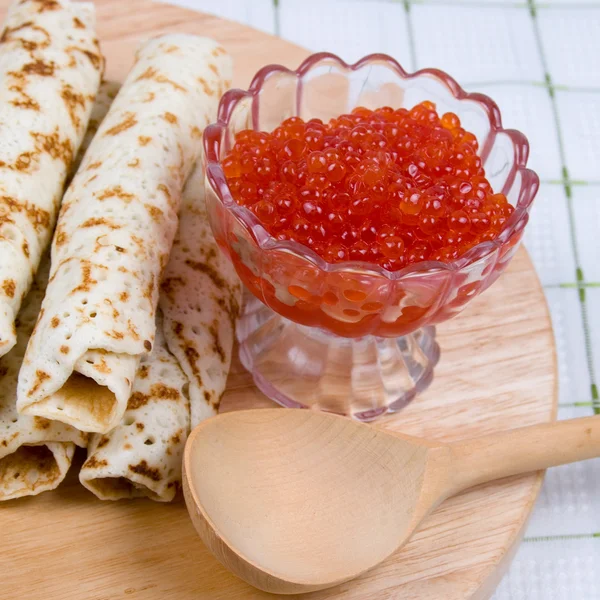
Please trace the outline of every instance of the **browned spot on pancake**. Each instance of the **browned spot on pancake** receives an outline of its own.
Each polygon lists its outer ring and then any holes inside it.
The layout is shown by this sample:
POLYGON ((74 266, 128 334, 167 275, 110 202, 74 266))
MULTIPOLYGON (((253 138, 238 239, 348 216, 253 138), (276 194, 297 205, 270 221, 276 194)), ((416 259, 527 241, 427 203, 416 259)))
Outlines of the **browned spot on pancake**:
POLYGON ((131 394, 131 395, 128 401, 127 409, 130 410, 136 409, 147 404, 147 403, 151 397, 141 392, 135 392, 131 394))
POLYGON ((103 435, 98 442, 97 447, 97 449, 99 449, 103 447, 107 444, 109 443, 110 439, 106 436, 103 435))
POLYGON ((19 42, 26 51, 31 52, 39 48, 47 48, 51 43, 51 36, 45 29, 40 26, 36 25, 35 26, 31 20, 14 27, 6 27, 3 32, 0 38, 0 43, 12 40, 19 42), (40 42, 31 41, 17 35, 12 35, 18 32, 27 29, 41 33, 45 39, 40 42))
POLYGON ((169 257, 169 253, 167 252, 161 252, 159 256, 160 271, 160 275, 159 278, 162 279, 169 257))
POLYGON ((116 224, 109 219, 104 217, 98 217, 94 218, 90 218, 80 225, 81 228, 89 228, 99 226, 104 226, 109 228, 112 230, 120 229, 122 227, 116 224))
POLYGON ((167 198, 167 202, 170 207, 175 209, 176 208, 174 200, 172 196, 168 187, 164 184, 160 184, 157 186, 157 190, 163 192, 167 198))
POLYGON ((15 91, 20 94, 20 98, 11 100, 10 99, 9 103, 17 108, 29 110, 39 111, 40 107, 39 103, 32 98, 25 92, 21 89, 16 86, 13 86, 9 88, 11 91, 15 91))
POLYGON ((7 223, 8 224, 13 224, 15 223, 14 219, 13 219, 7 215, 0 215, 0 225, 7 223))
POLYGON ((50 323, 52 328, 56 328, 60 324, 60 320, 58 317, 54 316, 51 320, 51 322, 50 323))
POLYGON ((197 350, 192 346, 190 342, 186 342, 186 344, 184 347, 184 351, 185 355, 189 362, 191 366, 193 374, 195 375, 200 386, 201 384, 201 380, 198 369, 196 363, 199 360, 200 356, 197 350))
POLYGON ((186 259, 185 264, 195 271, 201 272, 207 275, 211 280, 216 287, 220 290, 227 289, 227 283, 213 267, 207 264, 200 262, 194 261, 190 259, 186 259))
POLYGON ((36 373, 36 377, 33 387, 26 393, 30 396, 36 393, 39 389, 43 383, 45 381, 51 378, 51 376, 45 372, 41 370, 37 369, 35 375, 36 373))
POLYGON ((75 46, 69 46, 64 50, 71 55, 71 62, 69 66, 75 66, 76 62, 72 54, 73 51, 79 52, 86 56, 92 64, 96 70, 100 70, 103 65, 103 58, 101 54, 92 52, 84 48, 79 47, 75 46))
POLYGON ((154 292, 155 286, 155 278, 154 274, 151 274, 151 279, 146 288, 144 292, 144 297, 148 299, 148 300, 152 300, 154 292))
POLYGON ((136 341, 140 339, 140 337, 135 326, 134 325, 131 320, 128 320, 128 325, 127 329, 132 338, 136 341))
POLYGON ((102 166, 103 163, 100 161, 96 161, 96 162, 89 164, 86 168, 86 170, 91 170, 96 169, 102 166))
POLYGON ((48 229, 50 225, 50 213, 47 211, 37 207, 27 201, 22 201, 10 196, 0 196, 0 207, 5 206, 8 208, 8 212, 19 213, 24 213, 37 232, 48 229))
POLYGON ((143 379, 147 378, 149 374, 149 369, 151 368, 147 365, 143 365, 138 369, 137 376, 138 378, 143 379))
POLYGON ((121 122, 104 132, 105 137, 106 135, 114 136, 136 125, 138 122, 136 118, 136 114, 133 112, 127 112, 121 122))
POLYGON ((179 285, 185 285, 184 280, 180 277, 170 277, 163 280, 161 284, 161 290, 170 301, 174 303, 174 297, 175 287, 179 285))
POLYGON ((51 424, 51 421, 45 418, 37 416, 35 416, 34 419, 34 425, 36 429, 44 430, 49 428, 51 424))
POLYGON ((165 184, 159 184, 157 187, 158 190, 163 192, 167 197, 169 201, 171 200, 171 196, 170 192, 168 188, 165 184))
POLYGON ((106 459, 98 460, 95 456, 91 456, 91 457, 87 459, 83 465, 83 468, 88 468, 93 469, 103 467, 108 465, 108 463, 106 459))
POLYGON ((152 343, 148 340, 144 340, 144 347, 149 353, 152 349, 152 343))
POLYGON ((68 236, 59 226, 56 230, 55 238, 55 242, 56 246, 61 246, 65 244, 68 240, 68 236))
POLYGON ((47 152, 54 160, 59 159, 63 161, 66 166, 70 166, 73 155, 73 146, 71 140, 67 138, 61 139, 58 128, 55 128, 55 131, 51 134, 45 134, 37 132, 31 132, 31 135, 34 139, 36 143, 36 150, 39 152, 47 152))
POLYGON ((5 295, 10 298, 13 298, 15 294, 16 287, 16 283, 14 279, 8 279, 3 281, 2 288, 5 295))
POLYGON ((205 94, 209 96, 213 96, 215 93, 209 85, 204 78, 201 77, 197 78, 197 79, 201 86, 205 94))
POLYGON ((135 424, 138 431, 142 432, 145 428, 144 424, 140 422, 136 422, 136 424, 135 424))
POLYGON ((208 66, 211 71, 217 76, 219 76, 219 72, 217 68, 213 63, 209 63, 208 66))
POLYGON ((109 374, 112 372, 110 368, 107 364, 104 358, 102 358, 99 363, 94 363, 94 368, 99 372, 105 374, 109 374))
POLYGON ((146 245, 143 239, 133 234, 131 236, 132 241, 135 243, 139 250, 143 253, 145 253, 146 249, 146 245))
POLYGON ((155 75, 159 72, 156 68, 152 67, 148 67, 135 81, 138 81, 146 79, 154 79, 155 75))
POLYGON ((144 206, 152 218, 156 223, 161 223, 163 219, 164 215, 162 210, 158 207, 147 204, 144 205, 144 206))
POLYGON ((216 57, 227 54, 224 48, 220 46, 217 46, 214 50, 213 48, 212 54, 215 58, 216 57))
POLYGON ((123 446, 125 450, 130 450, 132 449, 132 445, 129 443, 125 443, 124 446, 123 446))
POLYGON ((206 401, 209 403, 211 402, 211 393, 209 393, 206 389, 203 394, 206 401))
MULTIPOLYGON (((173 488, 175 488, 175 492, 176 494, 179 490, 181 486, 181 484, 179 481, 175 480, 174 481, 170 481, 167 485, 167 487, 168 489, 173 488)), ((170 453, 170 451, 171 450, 167 449, 167 452, 170 453)))
POLYGON ((122 247, 119 246, 115 246, 115 250, 120 253, 126 253, 126 249, 122 247))
POLYGON ((217 258, 217 253, 215 248, 213 247, 211 247, 206 253, 206 258, 207 262, 211 262, 210 261, 217 258))
POLYGON ((127 162, 127 166, 133 168, 138 167, 140 164, 140 159, 138 158, 136 158, 128 163, 127 162))
POLYGON ((29 152, 24 152, 19 154, 12 168, 16 170, 26 172, 31 165, 33 159, 37 157, 35 153, 29 152))
POLYGON ((41 76, 53 76, 55 72, 56 64, 52 61, 46 64, 43 60, 37 59, 32 62, 25 64, 21 69, 23 73, 28 74, 33 74, 41 76))
POLYGON ((62 87, 61 96, 67 109, 70 118, 74 126, 78 129, 81 124, 81 119, 79 115, 79 109, 85 110, 86 104, 86 100, 83 94, 76 92, 71 85, 67 84, 62 87))
MULTIPOLYGON (((56 0, 32 0, 39 5, 37 12, 42 13, 48 11, 61 10, 61 3, 56 0)), ((25 2, 20 2, 23 3, 25 2)))
POLYGON ((65 345, 61 345, 60 348, 60 352, 63 354, 68 354, 70 350, 70 348, 69 347, 65 345))
POLYGON ((177 444, 181 443, 181 439, 183 434, 184 433, 182 429, 181 429, 176 432, 176 433, 172 435, 169 441, 173 444, 177 444))
POLYGON ((155 93, 153 92, 148 92, 146 98, 141 102, 147 103, 153 101, 155 98, 155 93))
POLYGON ((28 257, 30 256, 29 247, 29 245, 27 241, 25 239, 22 244, 22 249, 25 256, 28 257))
POLYGON ((73 19, 73 24, 75 28, 81 29, 85 29, 85 25, 84 24, 79 18, 75 17, 73 19))
POLYGON ((185 338, 183 334, 184 328, 183 324, 175 320, 172 325, 172 331, 180 339, 180 344, 188 361, 193 374, 199 386, 202 386, 202 379, 197 364, 198 359, 201 357, 191 341, 185 338))
POLYGON ((175 45, 166 46, 165 44, 161 44, 160 46, 162 50, 166 53, 173 53, 178 51, 179 49, 179 47, 175 45))
POLYGON ((218 331, 218 321, 214 320, 209 326, 209 332, 211 335, 213 340, 212 349, 220 358, 222 363, 226 363, 226 357, 225 352, 221 344, 218 331))
MULTIPOLYGON (((119 311, 114 307, 113 302, 108 298, 104 298, 104 303, 108 305, 112 308, 112 315, 114 319, 117 319, 120 315, 119 311)), ((119 251, 117 246, 117 251, 119 251)))
POLYGON ((191 130, 191 134, 193 138, 198 139, 202 137, 202 131, 196 126, 192 126, 191 130))
POLYGON ((175 89, 187 93, 187 89, 179 84, 168 78, 164 75, 160 74, 156 76, 155 75, 154 79, 156 82, 169 84, 170 85, 175 89))
POLYGON ((136 197, 135 194, 130 193, 126 192, 122 189, 121 185, 117 185, 106 189, 96 197, 100 201, 110 198, 116 197, 128 204, 136 197))
POLYGON ((129 465, 128 468, 136 474, 141 475, 150 479, 156 482, 161 481, 161 475, 159 469, 149 466, 145 459, 136 465, 129 465))
POLYGON ((116 340, 120 340, 125 338, 123 333, 113 329, 105 334, 116 340))
POLYGON ((151 386, 150 391, 151 396, 164 400, 177 400, 179 397, 179 392, 177 389, 164 385, 166 384, 158 383, 151 386))
POLYGON ((81 283, 73 289, 70 293, 71 294, 78 292, 87 292, 91 291, 92 287, 98 283, 98 281, 92 278, 92 267, 88 260, 83 260, 81 264, 81 283))
POLYGON ((138 141, 141 146, 145 146, 151 142, 152 140, 152 138, 148 136, 138 136, 138 141))
POLYGON ((122 302, 127 302, 129 298, 129 293, 125 291, 119 294, 119 300, 122 302))
POLYGON ((162 116, 166 121, 172 124, 178 124, 178 120, 175 114, 169 112, 165 112, 162 116))

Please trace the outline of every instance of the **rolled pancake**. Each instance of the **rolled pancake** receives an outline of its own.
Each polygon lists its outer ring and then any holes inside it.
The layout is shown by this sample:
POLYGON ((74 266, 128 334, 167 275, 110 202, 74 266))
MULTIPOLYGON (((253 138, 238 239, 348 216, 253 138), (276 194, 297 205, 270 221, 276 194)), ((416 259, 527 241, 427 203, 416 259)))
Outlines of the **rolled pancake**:
POLYGON ((68 425, 38 417, 18 414, 16 409, 17 379, 28 339, 34 327, 41 305, 48 277, 49 265, 49 258, 45 257, 42 261, 36 278, 20 312, 17 325, 17 342, 10 352, 0 358, 0 500, 6 500, 28 495, 34 495, 47 490, 53 489, 63 480, 70 465, 75 445, 85 447, 87 443, 87 435, 68 425))
POLYGON ((106 433, 119 423, 125 411, 139 362, 153 347, 159 282, 167 262, 175 232, 183 185, 200 151, 201 131, 215 113, 219 95, 230 84, 231 60, 213 40, 175 33, 153 39, 139 49, 136 62, 94 138, 64 198, 52 247, 52 272, 39 321, 30 341, 19 377, 18 408, 21 413, 60 420, 84 431, 106 433))
POLYGON ((68 0, 45 1, 39 0, 15 0, 9 7, 0 41, 0 356, 6 354, 16 343, 15 318, 30 287, 43 253, 52 235, 67 174, 81 142, 100 81, 103 64, 95 34, 95 13, 92 3, 72 3, 68 0))
POLYGON ((79 477, 82 484, 102 500, 115 500, 127 498, 146 497, 159 501, 169 502, 173 499, 181 485, 183 449, 190 429, 189 404, 187 393, 188 382, 175 357, 168 352, 162 331, 162 317, 159 312, 157 316, 157 329, 154 347, 150 355, 143 357, 140 363, 127 409, 120 423, 107 434, 92 434, 88 450, 88 458, 82 467, 79 477))
POLYGON ((234 326, 241 297, 241 285, 230 263, 218 249, 207 220, 202 162, 200 158, 184 189, 178 230, 161 290, 159 305, 167 314, 157 316, 157 332, 152 353, 141 360, 126 413, 118 426, 106 434, 93 434, 88 447, 88 458, 80 473, 80 482, 102 500, 115 500, 125 498, 146 497, 159 501, 172 501, 181 484, 181 461, 183 449, 190 429, 190 411, 194 425, 215 413, 227 379, 234 336, 234 326), (167 350, 163 330, 168 335, 170 344, 167 350))
POLYGON ((235 330, 235 322, 239 312, 242 294, 242 288, 233 266, 220 250, 215 241, 207 218, 202 159, 199 160, 184 190, 179 228, 161 287, 160 306, 164 316, 164 330, 169 350, 176 356, 190 383, 191 427, 195 427, 203 419, 216 414, 225 387, 230 366, 235 330))

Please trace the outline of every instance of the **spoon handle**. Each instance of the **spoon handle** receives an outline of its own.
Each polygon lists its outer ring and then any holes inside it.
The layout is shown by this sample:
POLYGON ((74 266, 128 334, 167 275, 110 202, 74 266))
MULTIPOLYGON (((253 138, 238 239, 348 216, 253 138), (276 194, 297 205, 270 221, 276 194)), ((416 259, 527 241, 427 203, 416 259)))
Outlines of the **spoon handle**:
POLYGON ((450 454, 454 467, 450 494, 455 493, 478 484, 505 477, 543 469, 554 466, 600 456, 600 415, 525 427, 449 444, 450 454))

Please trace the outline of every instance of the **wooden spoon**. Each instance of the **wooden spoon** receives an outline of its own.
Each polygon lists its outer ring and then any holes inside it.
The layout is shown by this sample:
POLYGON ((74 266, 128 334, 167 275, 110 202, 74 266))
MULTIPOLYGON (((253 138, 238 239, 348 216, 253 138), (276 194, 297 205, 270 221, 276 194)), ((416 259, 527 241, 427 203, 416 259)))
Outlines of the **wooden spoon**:
POLYGON ((333 586, 356 577, 382 561, 406 542, 423 518, 444 499, 465 489, 488 481, 600 455, 600 418, 592 417, 538 425, 448 444, 389 432, 334 415, 306 410, 261 409, 227 413, 203 422, 192 433, 186 445, 184 460, 184 489, 187 506, 197 531, 207 546, 226 567, 253 586, 269 592, 284 594, 303 593, 333 586))

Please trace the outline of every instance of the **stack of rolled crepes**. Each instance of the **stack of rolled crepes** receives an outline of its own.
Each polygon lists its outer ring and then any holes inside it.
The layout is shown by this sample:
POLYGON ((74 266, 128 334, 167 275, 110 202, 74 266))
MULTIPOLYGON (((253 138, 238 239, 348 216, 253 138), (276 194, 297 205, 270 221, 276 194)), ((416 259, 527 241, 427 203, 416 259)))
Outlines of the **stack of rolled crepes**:
MULTIPOLYGON (((80 472, 80 481, 101 499, 145 497, 167 502, 174 497, 181 482, 181 453, 191 426, 217 410, 229 369, 235 321, 241 298, 241 287, 230 264, 220 254, 207 223, 201 160, 201 134, 205 126, 215 118, 218 101, 231 78, 231 60, 213 40, 175 33, 156 38, 139 47, 134 66, 117 95, 114 84, 103 84, 86 139, 89 145, 63 198, 53 240, 47 288, 42 270, 18 318, 11 351, 0 359, 0 500, 52 489, 64 479, 76 445, 88 447, 88 457, 80 472)), ((62 172, 61 185, 67 175, 70 164, 62 172)), ((5 259, 0 253, 0 274, 5 259)))

